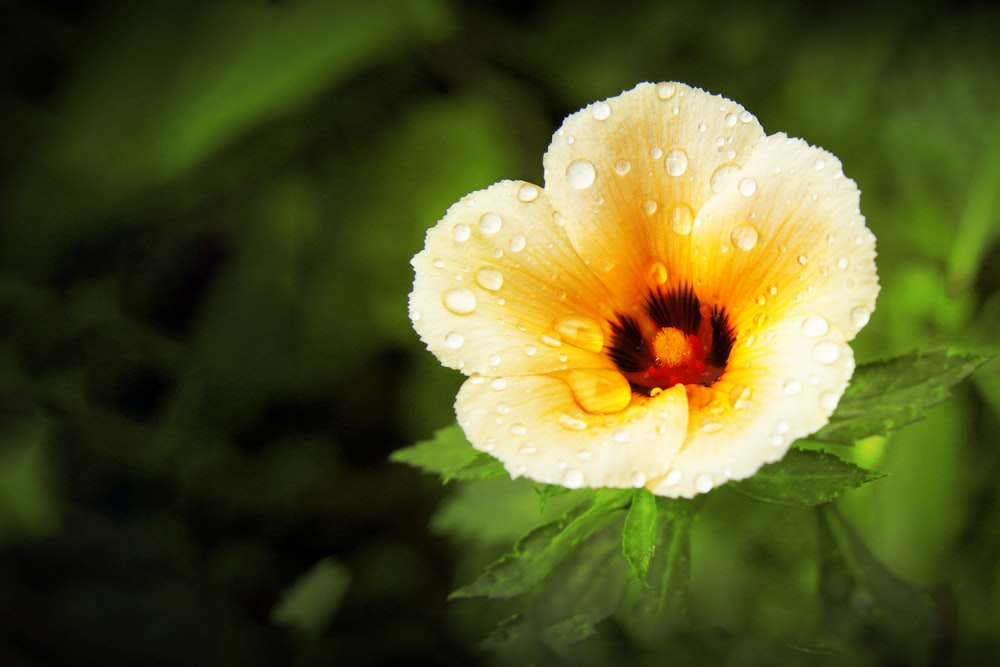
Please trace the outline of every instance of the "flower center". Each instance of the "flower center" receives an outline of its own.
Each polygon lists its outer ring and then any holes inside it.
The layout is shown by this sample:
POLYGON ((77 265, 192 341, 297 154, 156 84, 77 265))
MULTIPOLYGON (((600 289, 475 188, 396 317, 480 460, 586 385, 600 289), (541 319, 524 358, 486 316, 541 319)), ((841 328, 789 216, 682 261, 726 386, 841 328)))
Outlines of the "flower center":
POLYGON ((664 389, 678 384, 695 385, 710 385, 723 375, 735 338, 724 309, 704 306, 690 287, 667 291, 659 290, 650 293, 641 308, 634 314, 618 314, 618 321, 612 323, 612 335, 608 351, 609 356, 629 382, 634 392, 649 396, 657 388, 664 389))

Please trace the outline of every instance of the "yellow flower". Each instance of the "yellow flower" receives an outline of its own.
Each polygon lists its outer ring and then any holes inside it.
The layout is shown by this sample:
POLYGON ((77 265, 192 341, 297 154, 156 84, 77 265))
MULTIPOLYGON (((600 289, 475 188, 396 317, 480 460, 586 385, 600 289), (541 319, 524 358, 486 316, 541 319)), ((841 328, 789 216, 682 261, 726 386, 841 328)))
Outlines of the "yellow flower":
POLYGON ((417 333, 442 363, 469 375, 456 400, 457 419, 473 446, 500 459, 512 475, 570 487, 645 487, 657 495, 690 497, 731 480, 749 477, 763 464, 781 459, 792 441, 816 431, 829 419, 852 375, 855 363, 848 343, 868 321, 879 290, 875 264, 875 241, 859 209, 859 191, 832 154, 782 134, 766 136, 756 118, 734 102, 679 83, 645 84, 568 116, 544 156, 545 187, 507 180, 461 198, 427 234, 425 248, 411 260, 416 273, 409 314, 417 333))

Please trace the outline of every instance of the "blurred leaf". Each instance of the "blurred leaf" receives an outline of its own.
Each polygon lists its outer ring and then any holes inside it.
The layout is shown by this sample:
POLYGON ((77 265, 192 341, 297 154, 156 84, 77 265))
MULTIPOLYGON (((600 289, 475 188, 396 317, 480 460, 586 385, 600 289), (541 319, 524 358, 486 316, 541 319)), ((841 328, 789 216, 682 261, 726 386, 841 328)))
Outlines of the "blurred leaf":
POLYGON ((623 553, 637 580, 645 583, 649 568, 656 546, 658 515, 656 499, 647 489, 639 489, 634 492, 631 505, 625 520, 622 538, 623 553))
POLYGON ((334 559, 329 557, 320 561, 307 572, 297 579, 286 591, 271 613, 271 622, 277 625, 284 626, 311 637, 320 636, 329 624, 339 607, 348 589, 351 579, 349 571, 334 559))
POLYGON ((915 352, 888 360, 869 363, 858 368, 837 409, 826 426, 808 440, 849 445, 862 438, 886 433, 922 419, 924 411, 950 398, 950 388, 964 379, 993 356, 988 354, 971 353, 953 354, 940 350, 932 352, 915 352))
POLYGON ((13 541, 41 537, 56 529, 59 522, 45 443, 48 423, 40 417, 13 423, 0 437, 0 545, 13 541))
POLYGON ((391 461, 405 464, 438 474, 447 482, 453 479, 485 479, 507 474, 497 460, 474 449, 459 426, 456 424, 437 431, 432 439, 419 442, 412 446, 398 450, 389 457, 391 461))
POLYGON ((848 490, 879 479, 885 476, 860 467, 823 451, 791 448, 781 460, 764 466, 750 478, 729 483, 731 487, 746 495, 762 501, 807 507, 832 501, 848 490))
POLYGON ((900 664, 926 664, 929 646, 939 626, 931 599, 925 591, 899 578, 877 559, 831 504, 819 508, 819 549, 820 567, 819 588, 826 621, 826 629, 851 645, 876 654, 876 664, 885 664, 888 659, 900 664))
POLYGON ((542 526, 525 536, 516 546, 514 551, 490 565, 476 581, 453 592, 450 598, 455 599, 474 597, 507 598, 525 593, 541 582, 560 562, 593 533, 604 525, 626 505, 633 494, 633 490, 601 489, 595 493, 593 502, 586 510, 569 512, 561 519, 542 526))
POLYGON ((544 511, 550 500, 563 495, 571 491, 569 488, 551 484, 535 484, 535 489, 539 497, 540 511, 544 511))

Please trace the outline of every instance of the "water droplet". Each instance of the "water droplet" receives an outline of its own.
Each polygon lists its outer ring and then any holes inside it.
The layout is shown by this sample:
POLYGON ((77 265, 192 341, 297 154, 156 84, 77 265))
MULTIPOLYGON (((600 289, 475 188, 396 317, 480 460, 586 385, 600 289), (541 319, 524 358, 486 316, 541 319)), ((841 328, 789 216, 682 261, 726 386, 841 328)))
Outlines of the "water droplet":
POLYGON ((727 113, 724 117, 723 121, 725 126, 732 127, 736 125, 738 118, 736 114, 732 113, 727 113))
POLYGON ((527 434, 527 429, 522 423, 516 423, 511 425, 510 431, 513 435, 518 436, 523 436, 527 434))
POLYGON ((760 294, 755 298, 756 303, 760 306, 762 306, 766 305, 767 300, 765 295, 764 294, 760 294))
POLYGON ((579 488, 583 485, 584 479, 582 471, 570 469, 565 473, 561 484, 567 488, 574 489, 579 488))
POLYGON ((580 450, 577 454, 577 458, 582 461, 587 461, 591 459, 592 455, 588 450, 580 450))
POLYGON ((714 171, 710 179, 710 189, 715 193, 721 192, 726 182, 733 173, 739 171, 738 167, 732 164, 724 164, 714 171))
POLYGON ((536 200, 539 195, 539 191, 537 187, 529 184, 525 184, 520 187, 517 196, 520 201, 527 203, 536 200))
POLYGON ((558 418, 559 423, 566 429, 579 431, 584 430, 589 426, 586 422, 570 415, 563 413, 558 418))
POLYGON ((800 380, 794 379, 789 379, 784 383, 783 388, 784 393, 788 395, 795 395, 799 394, 802 390, 802 384, 800 380))
POLYGON ((600 265, 601 270, 605 272, 609 272, 614 269, 615 264, 614 260, 609 257, 606 257, 601 260, 600 265))
POLYGON ((806 255, 799 255, 797 258, 798 265, 799 264, 803 266, 807 265, 808 261, 808 259, 806 255))
POLYGON ((485 289, 491 291, 496 291, 502 288, 503 282, 503 276, 499 271, 484 268, 477 271, 475 279, 478 284, 485 289))
POLYGON ((619 428, 613 432, 611 437, 614 442, 619 443, 626 443, 630 441, 631 437, 631 433, 627 429, 623 428, 619 428))
POLYGON ((681 480, 683 476, 682 471, 678 470, 671 470, 667 475, 665 481, 665 485, 672 486, 678 484, 681 480))
POLYGON ((667 173, 672 176, 677 177, 681 176, 686 172, 688 165, 688 154, 682 149, 674 149, 667 154, 665 163, 667 173))
POLYGON ((643 211, 648 215, 653 215, 656 211, 658 207, 657 201, 653 199, 647 199, 642 202, 641 206, 643 211))
POLYGON ((734 228, 730 238, 733 245, 741 250, 748 251, 755 247, 758 240, 758 233, 755 227, 749 224, 744 223, 734 228))
POLYGON ((523 250, 526 246, 526 240, 524 236, 520 235, 515 235, 510 239, 509 248, 512 252, 519 252, 523 250))
POLYGON ((676 85, 673 83, 662 83, 657 88, 657 96, 662 100, 667 100, 672 98, 676 92, 676 85))
POLYGON ((815 170, 820 171, 826 167, 826 163, 825 159, 821 158, 817 158, 813 164, 815 170))
POLYGON ((786 434, 790 431, 790 426, 789 422, 785 420, 782 420, 776 423, 775 432, 781 434, 786 434))
POLYGON ((568 343, 585 350, 593 352, 600 352, 604 345, 604 335, 599 323, 589 317, 574 315, 557 317, 553 324, 554 331, 568 343))
POLYGON ((436 268, 440 269, 445 268, 446 264, 443 259, 439 258, 435 258, 432 263, 432 265, 436 268))
POLYGON ((475 294, 470 290, 466 288, 456 288, 445 292, 443 299, 444 305, 448 310, 457 315, 467 315, 471 313, 476 309, 477 301, 475 294))
POLYGON ((464 242, 470 238, 471 230, 468 225, 460 223, 454 226, 453 231, 453 237, 456 242, 464 242))
POLYGON ((624 159, 620 159, 615 162, 613 169, 616 173, 620 175, 625 175, 630 171, 631 165, 629 161, 624 159))
POLYGON ((647 276, 651 284, 656 285, 661 285, 667 282, 668 275, 667 268, 661 261, 652 261, 647 269, 647 276))
POLYGON ((420 321, 422 318, 422 312, 418 310, 411 310, 409 314, 411 321, 415 323, 420 321))
POLYGON ((599 120, 605 120, 611 115, 611 107, 607 102, 599 101, 591 105, 591 113, 594 119, 599 120))
POLYGON ((503 391, 506 387, 506 383, 505 379, 501 378, 495 378, 490 381, 490 386, 493 390, 498 391, 503 391))
POLYGON ((840 397, 838 393, 832 391, 822 392, 819 398, 820 404, 824 409, 832 411, 837 407, 840 397))
POLYGON ((482 233, 488 235, 496 234, 502 228, 502 220, 500 216, 492 211, 481 216, 479 223, 479 228, 482 233))
POLYGON ((741 195, 749 197, 753 195, 757 190, 757 181, 752 178, 744 178, 739 181, 738 185, 738 189, 741 195))
POLYGON ((672 209, 669 215, 669 219, 671 230, 678 235, 686 235, 691 233, 693 222, 693 214, 689 206, 685 204, 679 204, 672 209))
POLYGON ((536 454, 537 450, 533 447, 529 446, 524 446, 519 449, 519 453, 530 456, 536 454))
POLYGON ((530 357, 535 355, 537 353, 537 349, 534 345, 528 344, 524 348, 525 355, 530 357))
POLYGON ((444 341, 447 348, 454 350, 461 348, 464 343, 464 337, 462 334, 455 332, 451 332, 446 335, 444 341))
POLYGON ((562 342, 558 333, 554 331, 543 333, 538 339, 544 344, 550 347, 556 348, 561 346, 562 342))
POLYGON ((826 319, 821 316, 814 315, 805 319, 801 325, 802 333, 806 336, 812 338, 817 338, 826 334, 829 329, 829 325, 826 319))
POLYGON ((566 382, 572 392, 577 403, 588 412, 596 414, 606 414, 619 412, 630 404, 632 396, 631 388, 627 380, 617 371, 609 369, 574 369, 554 374, 566 382))
POLYGON ((754 117, 753 114, 746 110, 744 110, 739 113, 739 120, 746 124, 751 123, 754 117))
POLYGON ((708 127, 707 123, 704 122, 700 122, 697 128, 699 131, 703 133, 707 131, 708 127))
POLYGON ((829 341, 820 341, 814 346, 813 351, 814 358, 819 362, 829 364, 836 362, 839 357, 840 350, 837 344, 829 341))
POLYGON ((697 475, 695 482, 695 488, 700 493, 707 493, 713 488, 714 484, 712 479, 708 474, 697 475))
POLYGON ((646 482, 646 476, 640 472, 635 472, 632 477, 632 486, 635 488, 640 488, 644 486, 646 482))
POLYGON ((853 325, 859 329, 867 324, 870 318, 870 313, 868 309, 861 306, 853 308, 850 312, 850 318, 853 325))
POLYGON ((837 261, 837 265, 839 269, 844 270, 848 268, 849 264, 849 260, 845 257, 841 256, 837 261))
POLYGON ((771 443, 772 447, 778 448, 783 446, 786 441, 785 437, 779 434, 774 434, 771 438, 771 443))
POLYGON ((734 409, 744 409, 749 407, 753 392, 748 385, 738 384, 733 386, 729 393, 729 401, 734 409))
POLYGON ((703 433, 709 434, 718 432, 723 430, 724 426, 722 422, 714 421, 706 421, 700 426, 699 430, 703 433))
POLYGON ((663 150, 659 147, 653 147, 650 151, 650 157, 655 160, 662 158, 663 154, 663 150))
POLYGON ((593 164, 589 160, 583 159, 577 159, 570 163, 566 171, 566 176, 570 186, 578 190, 582 190, 590 187, 594 182, 596 178, 596 170, 593 164))
POLYGON ((764 326, 769 320, 769 316, 765 313, 759 313, 754 316, 753 321, 754 325, 759 328, 764 326))
POLYGON ((509 414, 510 410, 509 405, 503 402, 496 403, 495 409, 497 414, 504 415, 509 414))

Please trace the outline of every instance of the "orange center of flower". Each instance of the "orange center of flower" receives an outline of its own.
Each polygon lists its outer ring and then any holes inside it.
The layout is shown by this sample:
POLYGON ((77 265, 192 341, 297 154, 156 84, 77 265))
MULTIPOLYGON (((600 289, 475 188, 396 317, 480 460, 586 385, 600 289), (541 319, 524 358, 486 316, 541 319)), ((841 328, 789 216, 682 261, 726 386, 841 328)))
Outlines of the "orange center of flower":
POLYGON ((656 389, 668 388, 677 384, 694 385, 712 385, 724 372, 735 337, 723 309, 704 307, 689 287, 668 291, 657 291, 650 294, 641 309, 634 314, 618 315, 618 321, 612 324, 612 337, 608 352, 609 356, 629 382, 634 392, 649 395, 656 389))

